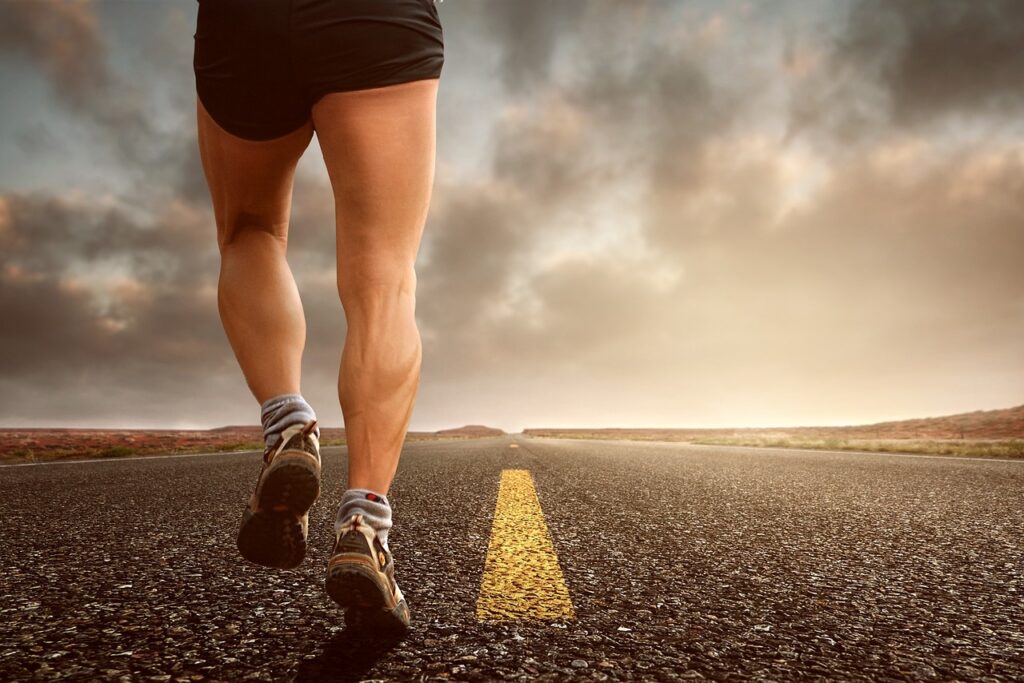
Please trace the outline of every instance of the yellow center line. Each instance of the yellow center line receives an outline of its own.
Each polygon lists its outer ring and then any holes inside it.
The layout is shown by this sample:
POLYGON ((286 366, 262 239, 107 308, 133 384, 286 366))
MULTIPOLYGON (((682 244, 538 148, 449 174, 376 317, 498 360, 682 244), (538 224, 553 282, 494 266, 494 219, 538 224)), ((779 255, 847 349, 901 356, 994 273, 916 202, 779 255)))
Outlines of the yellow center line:
POLYGON ((543 514, 530 471, 523 469, 505 469, 502 474, 480 592, 476 606, 477 620, 497 620, 502 621, 575 619, 574 610, 543 514))

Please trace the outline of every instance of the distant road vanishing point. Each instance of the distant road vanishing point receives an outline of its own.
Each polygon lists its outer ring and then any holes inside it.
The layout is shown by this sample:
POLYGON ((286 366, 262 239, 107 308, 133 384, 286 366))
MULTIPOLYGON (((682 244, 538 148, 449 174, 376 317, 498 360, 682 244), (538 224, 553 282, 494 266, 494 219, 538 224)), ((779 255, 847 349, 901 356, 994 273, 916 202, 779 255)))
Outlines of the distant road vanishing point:
POLYGON ((0 467, 0 577, 0 681, 66 678, 97 680, 463 680, 677 680, 737 676, 756 679, 1022 680, 1024 671, 1024 461, 543 438, 515 434, 464 440, 408 442, 391 492, 395 518, 390 538, 399 581, 412 609, 413 630, 403 641, 387 642, 350 633, 322 587, 333 519, 346 477, 344 447, 324 449, 324 493, 310 516, 311 550, 300 569, 278 572, 245 563, 235 549, 236 524, 259 471, 259 452, 0 467))

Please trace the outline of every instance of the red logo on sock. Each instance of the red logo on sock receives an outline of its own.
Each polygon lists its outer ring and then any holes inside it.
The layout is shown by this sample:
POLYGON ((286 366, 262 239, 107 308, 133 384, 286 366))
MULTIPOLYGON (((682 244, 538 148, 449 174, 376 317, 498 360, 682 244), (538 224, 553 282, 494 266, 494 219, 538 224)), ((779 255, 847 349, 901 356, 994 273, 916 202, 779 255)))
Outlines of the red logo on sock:
POLYGON ((372 501, 377 501, 380 497, 373 493, 366 493, 366 498, 372 501))

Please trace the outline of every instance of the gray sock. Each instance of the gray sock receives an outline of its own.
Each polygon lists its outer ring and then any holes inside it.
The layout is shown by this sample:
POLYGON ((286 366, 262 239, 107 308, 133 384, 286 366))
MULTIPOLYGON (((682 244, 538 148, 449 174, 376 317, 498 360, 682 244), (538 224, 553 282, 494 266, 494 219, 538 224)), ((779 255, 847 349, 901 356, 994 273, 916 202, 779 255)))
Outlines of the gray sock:
POLYGON ((389 550, 388 543, 388 533, 392 526, 392 510, 390 502, 384 495, 372 490, 364 488, 350 488, 345 491, 342 497, 335 523, 336 534, 346 519, 353 513, 359 513, 363 514, 365 522, 375 530, 384 547, 389 550))
MULTIPOLYGON (((275 443, 281 433, 288 427, 296 423, 303 424, 316 417, 315 412, 301 394, 294 393, 290 394, 283 394, 270 398, 261 405, 261 418, 264 431, 265 444, 268 448, 275 443)), ((313 430, 319 440, 320 434, 319 425, 313 430)))

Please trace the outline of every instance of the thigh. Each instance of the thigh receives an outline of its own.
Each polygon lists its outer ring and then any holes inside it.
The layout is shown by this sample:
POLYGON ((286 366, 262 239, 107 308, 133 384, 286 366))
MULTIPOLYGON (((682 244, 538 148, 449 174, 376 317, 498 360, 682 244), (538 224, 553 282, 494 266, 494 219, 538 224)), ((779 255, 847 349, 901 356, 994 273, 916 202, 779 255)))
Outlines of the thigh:
POLYGON ((283 239, 287 239, 295 167, 314 134, 311 121, 294 131, 273 140, 256 141, 240 138, 225 130, 211 118, 202 101, 197 99, 198 140, 202 164, 211 195, 218 231, 218 243, 221 247, 230 242, 240 229, 255 229, 267 231, 283 239))
POLYGON ((348 274, 355 276, 388 268, 409 269, 414 263, 428 212, 435 170, 436 130, 436 103, 439 79, 432 78, 375 88, 326 94, 314 105, 312 117, 334 192, 337 215, 339 282, 348 274))

